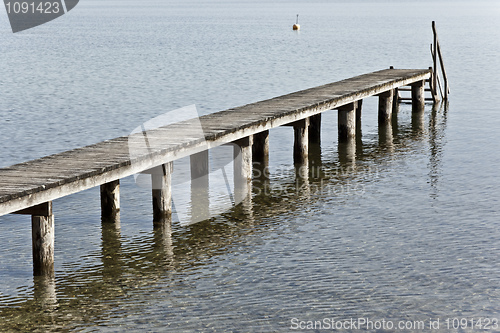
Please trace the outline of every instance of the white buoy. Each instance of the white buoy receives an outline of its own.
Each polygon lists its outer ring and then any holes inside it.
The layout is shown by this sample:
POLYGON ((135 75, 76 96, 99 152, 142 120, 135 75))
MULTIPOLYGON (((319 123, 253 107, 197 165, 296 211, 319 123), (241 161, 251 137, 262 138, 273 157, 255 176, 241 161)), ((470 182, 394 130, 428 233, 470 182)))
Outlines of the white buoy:
POLYGON ((300 25, 298 23, 298 16, 299 16, 297 13, 296 24, 293 25, 293 30, 300 30, 300 25))

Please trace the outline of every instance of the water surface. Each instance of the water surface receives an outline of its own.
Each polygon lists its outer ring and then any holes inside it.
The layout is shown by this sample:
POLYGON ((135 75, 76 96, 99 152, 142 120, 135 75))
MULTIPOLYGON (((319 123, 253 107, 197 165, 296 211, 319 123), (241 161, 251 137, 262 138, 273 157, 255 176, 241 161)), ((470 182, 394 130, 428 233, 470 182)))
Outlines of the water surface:
POLYGON ((271 192, 255 191, 252 201, 202 223, 184 227, 174 223, 171 231, 153 228, 149 190, 136 186, 132 177, 122 179, 120 226, 101 223, 98 189, 92 189, 55 201, 55 281, 32 277, 30 217, 9 215, 0 218, 0 330, 77 331, 107 331, 140 330, 186 332, 232 331, 236 332, 291 331, 292 319, 307 320, 366 318, 399 321, 441 319, 441 331, 445 318, 500 318, 499 165, 499 87, 495 73, 499 73, 500 7, 496 2, 323 2, 299 3, 209 2, 97 1, 83 1, 68 14, 45 25, 12 35, 5 12, 0 10, 0 81, 1 167, 130 133, 138 125, 164 112, 192 104, 205 114, 393 66, 400 68, 426 68, 430 66, 431 20, 437 21, 452 92, 449 107, 427 105, 423 120, 412 118, 411 105, 401 105, 391 140, 377 126, 376 97, 363 101, 362 140, 357 142, 354 160, 337 141, 336 112, 324 113, 321 153, 312 157, 312 170, 322 169, 297 189, 291 151, 294 136, 289 127, 271 130, 271 192), (291 28, 298 12, 302 30, 294 33, 291 28))

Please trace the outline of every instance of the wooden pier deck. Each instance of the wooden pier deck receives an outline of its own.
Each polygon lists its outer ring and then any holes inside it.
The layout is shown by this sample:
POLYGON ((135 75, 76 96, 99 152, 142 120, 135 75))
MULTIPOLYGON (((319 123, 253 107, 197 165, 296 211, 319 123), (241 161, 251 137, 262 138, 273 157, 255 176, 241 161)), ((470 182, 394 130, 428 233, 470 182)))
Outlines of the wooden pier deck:
POLYGON ((35 275, 45 274, 53 268, 53 229, 52 200, 101 185, 101 199, 103 215, 111 215, 119 209, 119 179, 135 174, 163 166, 159 176, 153 174, 153 182, 160 182, 160 188, 153 191, 153 203, 155 216, 167 216, 171 213, 170 184, 171 162, 184 156, 195 156, 221 144, 234 143, 241 149, 242 159, 235 171, 235 177, 247 182, 251 181, 252 151, 255 159, 268 155, 267 131, 278 126, 290 125, 294 127, 295 138, 294 147, 294 159, 297 164, 307 160, 308 143, 319 139, 321 112, 338 109, 339 140, 349 140, 355 136, 356 113, 360 118, 361 99, 374 95, 379 96, 379 123, 390 121, 394 102, 397 102, 397 88, 404 86, 411 86, 413 110, 423 110, 424 100, 424 87, 426 80, 432 82, 432 69, 386 69, 340 81, 223 111, 135 134, 106 141, 0 169, 0 215, 15 213, 32 215, 34 268, 35 275), (202 131, 196 130, 201 125, 202 131))

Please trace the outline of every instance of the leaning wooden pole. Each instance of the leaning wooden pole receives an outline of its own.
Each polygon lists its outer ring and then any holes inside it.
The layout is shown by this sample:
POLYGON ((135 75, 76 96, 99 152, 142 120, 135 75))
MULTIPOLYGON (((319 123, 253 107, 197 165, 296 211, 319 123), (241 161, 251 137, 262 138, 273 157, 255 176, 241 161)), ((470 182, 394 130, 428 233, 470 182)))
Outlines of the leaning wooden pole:
POLYGON ((437 96, 437 77, 438 73, 437 66, 437 52, 434 51, 437 50, 437 46, 438 42, 436 29, 435 25, 435 21, 432 21, 433 37, 433 46, 434 44, 433 51, 434 49, 433 58, 433 66, 432 85, 434 90, 435 90, 437 96))

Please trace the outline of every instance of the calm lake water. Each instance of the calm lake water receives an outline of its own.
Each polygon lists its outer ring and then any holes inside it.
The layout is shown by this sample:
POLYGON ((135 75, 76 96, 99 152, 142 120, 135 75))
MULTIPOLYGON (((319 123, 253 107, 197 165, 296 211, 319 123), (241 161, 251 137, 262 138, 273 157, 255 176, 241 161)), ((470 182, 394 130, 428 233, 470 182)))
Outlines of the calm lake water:
POLYGON ((424 120, 412 119, 411 106, 402 103, 391 141, 377 127, 377 97, 366 99, 363 105, 362 139, 358 142, 354 160, 337 141, 336 112, 324 113, 321 152, 311 158, 322 173, 313 175, 297 193, 292 157, 293 133, 288 126, 270 131, 271 191, 266 194, 255 193, 250 206, 239 207, 206 221, 186 227, 173 223, 171 234, 153 229, 150 191, 135 185, 133 176, 122 180, 121 226, 101 224, 98 188, 54 201, 55 219, 55 282, 32 277, 31 225, 29 216, 0 216, 0 331, 35 331, 286 332, 306 326, 308 321, 364 319, 381 322, 421 322, 440 321, 435 331, 446 331, 453 318, 469 320, 461 331, 471 331, 471 320, 490 320, 494 332, 494 318, 500 318, 500 130, 500 83, 500 4, 496 2, 412 2, 408 1, 306 2, 249 2, 99 1, 83 0, 70 13, 37 28, 12 34, 5 11, 0 11, 0 167, 127 134, 142 123, 167 111, 193 104, 205 114, 385 68, 428 68, 431 64, 429 45, 432 40, 431 21, 436 20, 451 88, 449 107, 426 105, 424 120), (298 12, 302 31, 294 32, 291 28, 298 12))

